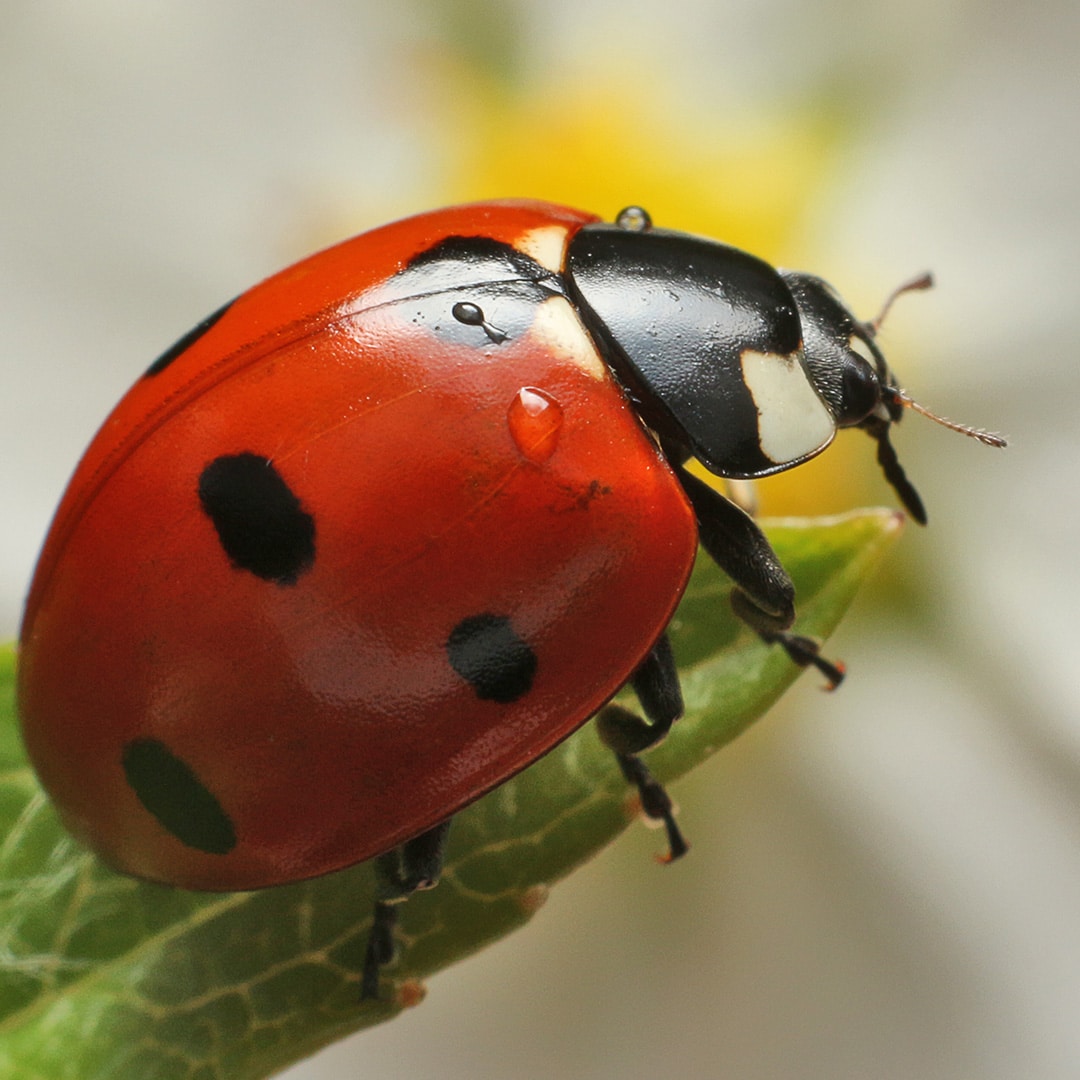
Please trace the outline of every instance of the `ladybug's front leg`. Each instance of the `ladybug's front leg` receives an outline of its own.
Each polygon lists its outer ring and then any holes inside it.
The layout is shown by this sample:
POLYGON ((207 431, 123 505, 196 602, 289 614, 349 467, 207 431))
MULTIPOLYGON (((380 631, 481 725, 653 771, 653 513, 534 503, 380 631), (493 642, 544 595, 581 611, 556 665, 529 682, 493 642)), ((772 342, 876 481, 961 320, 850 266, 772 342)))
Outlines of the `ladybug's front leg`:
POLYGON ((767 643, 781 645, 795 663, 803 667, 812 665, 824 674, 833 689, 843 680, 844 673, 841 667, 820 656, 818 643, 811 638, 787 632, 795 620, 794 586, 762 531, 749 515, 701 480, 679 467, 677 475, 695 511, 701 544, 721 569, 731 577, 736 587, 731 595, 734 612, 767 643))
POLYGON ((669 639, 665 633, 658 640, 632 676, 631 683, 645 713, 645 720, 622 706, 611 704, 602 709, 596 720, 601 739, 614 753, 626 780, 637 788, 644 813, 648 817, 662 822, 667 832, 669 852, 666 862, 686 854, 688 845, 676 823, 671 799, 638 755, 660 742, 683 712, 683 700, 675 662, 669 639))
POLYGON ((393 960, 395 952, 393 936, 396 927, 398 906, 418 890, 429 889, 437 885, 442 869, 451 818, 442 823, 380 856, 375 860, 376 894, 373 924, 369 935, 361 979, 361 1000, 377 999, 381 968, 393 960))

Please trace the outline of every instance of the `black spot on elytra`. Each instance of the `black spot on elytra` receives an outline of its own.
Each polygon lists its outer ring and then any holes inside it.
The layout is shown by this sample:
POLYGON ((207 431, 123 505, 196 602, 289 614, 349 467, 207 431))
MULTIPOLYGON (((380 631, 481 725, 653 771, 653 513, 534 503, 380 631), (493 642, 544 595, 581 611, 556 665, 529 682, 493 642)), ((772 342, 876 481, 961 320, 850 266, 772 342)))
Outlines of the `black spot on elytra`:
POLYGON ((160 373, 205 334, 222 318, 232 305, 234 301, 230 301, 208 316, 186 333, 156 359, 144 373, 144 377, 151 377, 160 373))
POLYGON ((225 855, 235 847, 237 840, 233 824, 214 795, 204 786, 190 766, 172 753, 165 744, 155 738, 134 739, 123 748, 122 765, 128 783, 142 804, 166 830, 188 847, 211 854, 225 855))
POLYGON ((446 645, 450 663, 454 670, 471 685, 479 698, 504 703, 514 702, 530 690, 537 667, 537 659, 533 650, 515 631, 507 617, 486 613, 465 618, 453 628, 446 645))
POLYGON ((234 566, 281 585, 294 584, 300 575, 311 568, 315 555, 315 522, 269 460, 257 454, 246 452, 216 458, 205 467, 199 479, 198 494, 202 507, 213 523, 224 551, 234 566))

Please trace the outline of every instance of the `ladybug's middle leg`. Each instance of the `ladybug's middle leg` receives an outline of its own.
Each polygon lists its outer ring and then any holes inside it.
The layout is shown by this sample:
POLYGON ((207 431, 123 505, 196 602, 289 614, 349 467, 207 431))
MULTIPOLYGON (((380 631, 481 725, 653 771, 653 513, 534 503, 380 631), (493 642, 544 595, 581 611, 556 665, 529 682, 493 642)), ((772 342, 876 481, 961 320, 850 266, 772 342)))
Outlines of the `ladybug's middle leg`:
POLYGON ((395 953, 393 935, 396 927, 398 907, 416 891, 435 887, 441 874, 451 818, 376 858, 374 865, 376 880, 376 897, 373 923, 368 940, 361 979, 361 1000, 378 998, 380 969, 391 962, 395 953))
POLYGON ((824 674, 833 689, 843 680, 844 673, 841 667, 820 656, 818 643, 811 638, 788 632, 795 619, 794 586, 761 529, 750 516, 708 485, 680 467, 677 475, 695 511, 701 544, 716 563, 733 581, 732 605, 735 613, 767 643, 781 645, 794 662, 804 667, 812 665, 824 674))
POLYGON ((673 653, 667 635, 663 633, 632 676, 631 683, 645 714, 645 719, 620 705, 610 704, 599 712, 596 721, 601 740, 613 751, 626 780, 637 788, 646 817, 663 822, 669 846, 668 862, 686 853, 689 847, 675 821, 672 800, 638 755, 660 742, 683 712, 683 700, 673 653))

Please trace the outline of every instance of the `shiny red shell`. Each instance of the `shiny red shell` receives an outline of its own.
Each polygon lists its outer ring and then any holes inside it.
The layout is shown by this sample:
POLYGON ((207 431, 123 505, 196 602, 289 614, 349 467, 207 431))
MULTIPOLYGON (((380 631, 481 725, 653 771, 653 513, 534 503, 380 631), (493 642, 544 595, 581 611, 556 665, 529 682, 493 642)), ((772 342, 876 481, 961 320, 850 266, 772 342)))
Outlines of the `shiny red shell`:
POLYGON ((35 766, 70 829, 116 867, 142 877, 204 890, 259 887, 319 875, 376 855, 433 826, 540 757, 592 715, 626 681, 666 625, 683 590, 696 549, 696 528, 686 497, 566 298, 554 292, 504 305, 464 261, 457 277, 452 256, 438 261, 422 291, 411 283, 447 237, 519 251, 557 276, 568 239, 593 216, 540 202, 478 204, 415 217, 369 232, 298 263, 245 293, 157 364, 122 400, 86 452, 57 513, 30 592, 21 641, 19 699, 25 741, 35 766), (252 573, 227 547, 199 495, 209 462, 265 462, 311 527, 311 551, 281 572, 252 573), (186 838, 149 808, 134 758, 165 799, 207 792, 232 831, 219 845, 186 838), (488 625, 511 628, 511 685, 488 686, 454 655, 455 636, 488 625), (169 767, 153 776, 158 749, 169 767))

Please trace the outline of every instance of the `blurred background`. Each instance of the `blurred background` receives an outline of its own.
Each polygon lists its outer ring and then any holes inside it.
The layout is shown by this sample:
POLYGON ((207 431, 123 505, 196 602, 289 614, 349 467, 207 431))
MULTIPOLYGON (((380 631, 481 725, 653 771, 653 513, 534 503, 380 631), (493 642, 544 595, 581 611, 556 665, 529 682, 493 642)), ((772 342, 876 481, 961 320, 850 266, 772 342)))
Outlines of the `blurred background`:
MULTIPOLYGON (((552 198, 612 216, 626 203, 644 203, 659 224, 703 232, 826 277, 868 318, 900 280, 932 267, 939 288, 901 301, 881 338, 907 389, 937 412, 1011 435, 1011 449, 994 452, 910 415, 894 440, 931 513, 927 531, 912 527, 827 651, 850 665, 843 690, 824 696, 809 675, 767 719, 676 790, 693 855, 668 871, 652 864, 655 837, 638 828, 559 888, 530 927, 430 982, 427 1001, 404 1016, 289 1070, 288 1080, 347 1078, 737 1077, 743 1080, 1075 1078, 1080 1072, 1080 713, 1076 472, 1080 457, 1076 298, 1080 271, 1080 4, 943 0, 664 0, 309 0, 269 4, 196 0, 0 2, 0 490, 0 638, 13 638, 34 557, 70 469, 108 409, 155 355, 225 299, 306 252, 399 215, 450 202, 516 194, 552 198)), ((816 462, 760 487, 767 513, 813 513, 892 501, 865 437, 853 432, 816 462)))

